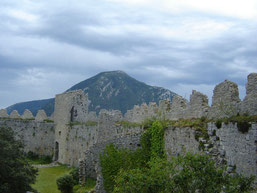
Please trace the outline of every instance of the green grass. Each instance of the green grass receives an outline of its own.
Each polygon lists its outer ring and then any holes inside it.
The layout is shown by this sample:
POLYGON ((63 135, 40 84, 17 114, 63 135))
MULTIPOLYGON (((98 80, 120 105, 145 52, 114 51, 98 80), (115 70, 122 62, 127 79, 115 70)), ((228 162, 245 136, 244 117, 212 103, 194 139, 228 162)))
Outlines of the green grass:
POLYGON ((65 174, 68 174, 71 169, 66 167, 67 166, 58 166, 56 167, 51 167, 39 168, 39 170, 36 182, 32 187, 41 193, 60 193, 60 192, 57 187, 56 180, 59 177, 65 174))
POLYGON ((31 159, 33 158, 27 158, 27 161, 30 163, 28 164, 36 165, 49 164, 53 161, 52 160, 50 156, 42 156, 44 157, 39 157, 35 158, 31 159))
POLYGON ((94 179, 88 178, 83 186, 79 185, 74 186, 73 191, 74 189, 74 193, 86 193, 90 190, 94 188, 96 184, 96 180, 94 179))

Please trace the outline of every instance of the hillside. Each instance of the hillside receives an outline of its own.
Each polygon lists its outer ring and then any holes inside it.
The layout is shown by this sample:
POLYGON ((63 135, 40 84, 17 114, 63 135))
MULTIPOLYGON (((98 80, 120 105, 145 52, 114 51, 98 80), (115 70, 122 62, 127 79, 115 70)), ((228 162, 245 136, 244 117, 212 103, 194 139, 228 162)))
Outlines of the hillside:
MULTIPOLYGON (((99 110, 104 108, 108 110, 115 109, 119 109, 124 113, 128 110, 133 108, 134 105, 139 104, 152 102, 157 102, 162 99, 168 99, 172 100, 172 97, 177 94, 166 89, 159 87, 150 86, 131 77, 125 73, 121 71, 112 71, 110 72, 104 72, 100 73, 95 76, 81 82, 73 86, 65 92, 80 89, 81 89, 88 94, 91 101, 90 108, 89 106, 90 111, 94 111, 99 112, 99 110)), ((23 113, 25 109, 29 109, 35 115, 38 109, 44 109, 49 116, 54 110, 54 99, 45 99, 47 100, 42 100, 20 103, 13 105, 7 108, 8 113, 15 109, 21 114, 23 113)))

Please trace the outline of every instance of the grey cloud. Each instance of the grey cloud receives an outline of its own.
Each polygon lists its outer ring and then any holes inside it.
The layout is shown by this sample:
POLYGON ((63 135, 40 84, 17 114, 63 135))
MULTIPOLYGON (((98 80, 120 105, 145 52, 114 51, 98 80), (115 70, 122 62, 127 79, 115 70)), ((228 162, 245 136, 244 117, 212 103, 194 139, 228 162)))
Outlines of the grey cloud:
MULTIPOLYGON (((17 101, 22 87, 16 82, 20 74, 26 73, 27 69, 39 68, 46 72, 53 72, 45 76, 54 83, 47 82, 42 87, 41 96, 51 96, 66 89, 77 81, 81 81, 102 71, 113 70, 124 70, 137 79, 147 83, 173 89, 179 84, 188 85, 214 85, 226 79, 234 81, 244 86, 249 69, 257 72, 256 25, 251 21, 245 21, 203 13, 195 12, 180 15, 154 10, 138 8, 130 8, 101 0, 96 0, 85 3, 71 4, 66 1, 59 5, 49 1, 41 1, 44 7, 35 9, 33 13, 40 15, 37 25, 31 25, 6 15, 0 14, 0 51, 13 50, 13 45, 9 45, 11 40, 17 37, 25 38, 22 42, 17 41, 18 46, 15 50, 17 54, 9 55, 0 52, 0 81, 4 84, 0 85, 3 95, 1 101, 11 93, 18 96, 12 101, 17 101), (152 26, 169 27, 173 30, 182 25, 185 20, 199 21, 203 18, 210 19, 219 22, 230 22, 236 25, 226 32, 208 39, 191 40, 186 37, 181 39, 163 36, 164 33, 148 31, 152 26), (138 24, 147 27, 145 31, 139 32, 132 29, 128 31, 121 28, 126 25, 134 26, 138 24), (166 68, 171 74, 178 72, 173 77, 157 70, 166 68), (123 33, 115 33, 110 30, 110 26, 115 26, 123 33), (8 27, 7 22, 20 26, 14 30, 8 27), (238 71, 237 62, 241 62, 242 69, 238 71), (65 83, 53 77, 66 78, 65 83), (95 31, 91 28, 99 28, 99 34, 95 31)), ((18 9, 23 4, 12 1, 8 8, 18 9)), ((0 7, 6 7, 9 1, 1 1, 0 7)), ((22 100, 29 96, 22 92, 22 100)), ((27 93, 34 88, 26 88, 27 93)), ((201 87, 203 89, 211 86, 201 87)), ((7 103, 11 105, 11 100, 7 103)))

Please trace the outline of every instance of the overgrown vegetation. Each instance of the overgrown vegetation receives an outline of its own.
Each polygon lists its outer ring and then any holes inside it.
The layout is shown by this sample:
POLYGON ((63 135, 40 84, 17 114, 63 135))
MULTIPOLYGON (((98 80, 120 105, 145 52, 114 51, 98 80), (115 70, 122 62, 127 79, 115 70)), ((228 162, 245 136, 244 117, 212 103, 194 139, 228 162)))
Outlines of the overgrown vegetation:
POLYGON ((73 188, 74 193, 89 193, 87 192, 91 190, 95 187, 96 183, 96 180, 91 178, 87 178, 85 184, 81 185, 75 185, 73 188))
POLYGON ((232 117, 220 119, 216 121, 216 126, 217 128, 221 128, 221 126, 222 122, 226 124, 231 123, 236 123, 239 131, 243 133, 247 133, 249 130, 251 126, 251 124, 249 123, 253 122, 257 123, 257 115, 252 116, 244 115, 237 114, 237 115, 232 116, 232 117))
POLYGON ((253 190, 251 185, 254 179, 251 177, 247 178, 240 175, 236 175, 232 176, 225 173, 225 168, 217 168, 214 161, 209 157, 205 155, 187 153, 173 158, 169 161, 159 158, 153 159, 143 168, 137 168, 130 170, 121 169, 115 179, 114 193, 128 193, 126 192, 135 193, 151 193, 155 192, 170 193, 186 193, 195 192, 204 193, 209 192, 213 193, 228 192, 238 193, 247 192, 253 190))
POLYGON ((150 160, 157 157, 165 159, 164 146, 164 139, 163 137, 164 133, 163 126, 159 121, 154 121, 151 127, 147 128, 143 135, 141 139, 141 144, 142 148, 138 148, 138 149, 134 151, 125 149, 124 148, 120 149, 116 148, 113 144, 108 145, 102 155, 100 155, 100 159, 104 181, 105 190, 108 192, 112 192, 114 188, 115 184, 115 178, 118 174, 121 169, 126 170, 132 170, 138 168, 144 168, 150 160))
POLYGON ((45 119, 44 122, 53 123, 54 123, 54 121, 49 119, 45 119))
POLYGON ((29 152, 25 154, 27 159, 30 164, 50 164, 52 161, 52 156, 48 155, 47 156, 43 155, 44 156, 39 156, 39 155, 33 152, 29 151, 29 152))
POLYGON ((23 143, 19 140, 15 140, 14 133, 10 128, 4 127, 0 127, 0 192, 7 193, 25 193, 28 191, 33 191, 33 188, 30 186, 35 182, 36 178, 37 170, 30 165, 25 156, 23 143))
POLYGON ((120 125, 124 127, 125 128, 132 128, 139 127, 142 125, 139 123, 126 121, 122 120, 124 121, 118 121, 114 124, 119 125, 120 125))
POLYGON ((176 121, 169 121, 145 120, 144 125, 145 131, 141 138, 141 147, 134 151, 125 149, 118 149, 112 144, 108 145, 103 153, 100 157, 105 190, 108 192, 131 193, 147 193, 160 192, 165 193, 176 192, 180 193, 189 192, 197 192, 201 193, 210 192, 231 192, 235 193, 244 192, 249 192, 252 188, 254 178, 252 177, 247 178, 237 174, 230 175, 225 172, 226 168, 219 168, 215 166, 215 162, 208 156, 188 153, 180 155, 172 158, 168 161, 166 158, 164 148, 164 129, 170 126, 177 127, 192 127, 199 131, 205 135, 208 121, 206 118, 186 120, 182 119, 176 121))

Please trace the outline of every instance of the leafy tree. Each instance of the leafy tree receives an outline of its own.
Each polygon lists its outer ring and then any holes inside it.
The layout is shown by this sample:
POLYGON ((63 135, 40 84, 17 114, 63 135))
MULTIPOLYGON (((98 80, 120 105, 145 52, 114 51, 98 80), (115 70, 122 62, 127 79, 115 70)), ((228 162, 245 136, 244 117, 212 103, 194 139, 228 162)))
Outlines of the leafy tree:
POLYGON ((5 127, 1 127, 0 130, 0 187, 0 192, 7 193, 25 193, 33 190, 31 186, 35 181, 36 179, 37 170, 31 166, 25 158, 25 154, 23 149, 24 147, 23 143, 19 140, 15 140, 14 133, 10 128, 5 127))

